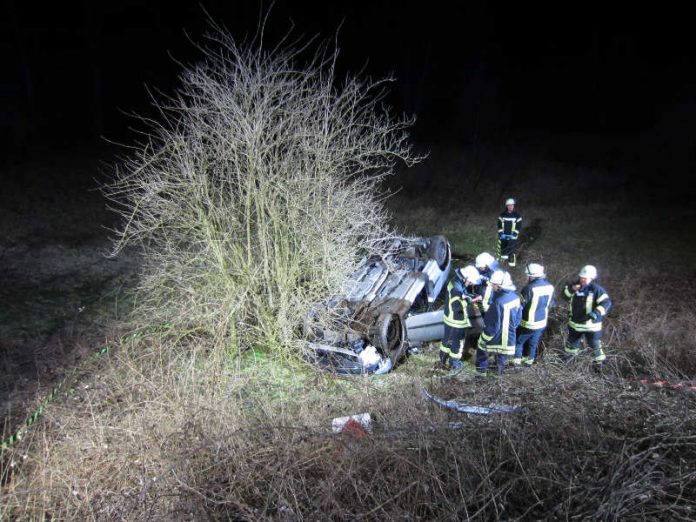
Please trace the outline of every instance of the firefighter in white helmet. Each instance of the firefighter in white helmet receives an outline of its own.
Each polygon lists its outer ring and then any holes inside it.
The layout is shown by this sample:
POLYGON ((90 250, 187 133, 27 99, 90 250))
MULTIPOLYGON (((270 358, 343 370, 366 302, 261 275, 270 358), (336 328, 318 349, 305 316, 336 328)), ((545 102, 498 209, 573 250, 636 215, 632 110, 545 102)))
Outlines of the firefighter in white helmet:
POLYGON ((508 272, 497 271, 492 274, 490 282, 493 287, 493 300, 484 318, 484 329, 479 338, 476 354, 476 370, 481 374, 487 374, 489 355, 495 355, 497 371, 501 376, 507 363, 507 357, 515 354, 516 338, 516 331, 521 318, 521 309, 520 300, 515 291, 516 289, 508 272))
POLYGON ((554 301, 554 286, 547 281, 544 267, 536 262, 525 265, 525 272, 529 282, 521 291, 521 300, 523 305, 521 322, 517 330, 516 346, 515 355, 510 363, 515 366, 531 366, 536 359, 538 345, 547 325, 549 310, 554 301))
POLYGON ((517 243, 522 226, 521 224, 522 218, 520 214, 515 209, 516 201, 512 198, 508 198, 505 202, 505 210, 499 215, 497 223, 498 229, 498 238, 496 252, 496 256, 498 260, 507 261, 510 267, 516 267, 517 243))
POLYGON ((491 254, 487 252, 483 252, 475 257, 475 266, 481 277, 481 283, 477 289, 477 292, 482 298, 479 303, 481 314, 485 314, 490 304, 492 296, 492 287, 489 283, 491 275, 499 268, 499 264, 491 254))
POLYGON ((440 364, 446 368, 448 363, 451 369, 455 371, 461 370, 463 366, 461 362, 463 348, 467 334, 471 327, 471 323, 467 311, 467 304, 471 301, 470 290, 475 285, 480 283, 480 277, 478 271, 472 266, 455 269, 455 277, 448 283, 444 319, 445 332, 440 347, 440 364))
POLYGON ((584 336, 587 344, 593 351, 593 362, 601 367, 606 358, 601 342, 602 332, 602 322, 612 305, 611 299, 605 289, 596 282, 597 270, 593 265, 585 265, 578 274, 578 280, 565 286, 563 295, 569 301, 568 310, 568 338, 565 348, 565 355, 569 360, 579 353, 584 336))

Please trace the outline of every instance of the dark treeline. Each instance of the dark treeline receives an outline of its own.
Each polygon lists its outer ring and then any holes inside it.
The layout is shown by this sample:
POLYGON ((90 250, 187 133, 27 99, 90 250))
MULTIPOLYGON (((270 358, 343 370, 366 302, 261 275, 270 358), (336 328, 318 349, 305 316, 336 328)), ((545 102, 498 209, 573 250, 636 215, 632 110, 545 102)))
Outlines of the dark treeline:
MULTIPOLYGON (((691 170, 696 162, 693 151, 696 114, 694 55, 679 13, 644 13, 603 6, 601 14, 590 6, 576 12, 550 5, 504 7, 483 2, 470 5, 436 5, 426 9, 422 3, 369 2, 360 0, 339 7, 322 3, 278 1, 272 6, 263 37, 269 45, 279 41, 292 26, 294 35, 315 35, 331 40, 336 33, 341 52, 340 71, 361 71, 379 78, 392 73, 397 81, 389 85, 388 104, 396 110, 418 115, 412 135, 417 142, 463 145, 545 142, 550 155, 562 161, 635 167, 647 178, 659 169, 667 173, 691 170)), ((39 8, 23 1, 5 0, 0 18, 0 41, 6 56, 0 75, 0 134, 9 157, 21 157, 35 146, 62 146, 111 140, 132 141, 131 126, 138 124, 125 113, 153 116, 147 88, 171 93, 177 84, 180 62, 189 63, 200 56, 186 35, 197 42, 207 27, 206 12, 240 39, 254 35, 263 6, 257 1, 186 3, 175 8, 170 2, 85 2, 47 4, 39 8)))

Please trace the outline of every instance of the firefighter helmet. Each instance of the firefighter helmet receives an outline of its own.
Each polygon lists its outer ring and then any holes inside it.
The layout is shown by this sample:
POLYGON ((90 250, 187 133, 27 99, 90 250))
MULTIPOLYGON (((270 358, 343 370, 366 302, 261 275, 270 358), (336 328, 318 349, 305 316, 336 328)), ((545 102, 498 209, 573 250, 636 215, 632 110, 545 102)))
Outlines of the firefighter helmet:
POLYGON ((535 263, 531 263, 526 265, 525 272, 528 277, 532 277, 536 278, 541 277, 545 277, 544 268, 542 265, 535 263))
POLYGON ((586 265, 581 269, 579 273, 579 277, 591 279, 596 279, 597 277, 597 270, 595 266, 591 265, 586 265))
POLYGON ((509 198, 507 199, 506 199, 505 203, 506 207, 508 205, 515 205, 516 203, 514 198, 509 198))
POLYGON ((491 284, 499 286, 505 290, 514 290, 515 288, 510 275, 507 271, 497 270, 491 275, 490 282, 491 284))
POLYGON ((495 260, 492 255, 486 252, 483 252, 476 257, 475 262, 475 266, 478 270, 486 267, 490 267, 494 262, 495 260))
POLYGON ((459 268, 455 271, 457 275, 463 282, 475 285, 481 284, 481 278, 479 272, 473 265, 469 265, 463 268, 459 268))
POLYGON ((490 278, 490 282, 491 284, 502 285, 502 284, 504 280, 505 272, 501 270, 494 271, 490 278))

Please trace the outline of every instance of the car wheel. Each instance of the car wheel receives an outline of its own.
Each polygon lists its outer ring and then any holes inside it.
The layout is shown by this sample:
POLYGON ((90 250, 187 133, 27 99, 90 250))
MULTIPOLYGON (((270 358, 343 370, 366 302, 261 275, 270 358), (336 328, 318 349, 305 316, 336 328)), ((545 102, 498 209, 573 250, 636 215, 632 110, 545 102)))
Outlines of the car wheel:
POLYGON ((429 257, 435 260, 440 268, 444 270, 449 262, 448 250, 449 250, 447 239, 443 235, 438 235, 430 238, 427 251, 429 257))
POLYGON ((394 365, 403 357, 405 335, 404 328, 401 318, 395 314, 384 313, 379 315, 372 329, 371 342, 382 354, 391 358, 394 365))

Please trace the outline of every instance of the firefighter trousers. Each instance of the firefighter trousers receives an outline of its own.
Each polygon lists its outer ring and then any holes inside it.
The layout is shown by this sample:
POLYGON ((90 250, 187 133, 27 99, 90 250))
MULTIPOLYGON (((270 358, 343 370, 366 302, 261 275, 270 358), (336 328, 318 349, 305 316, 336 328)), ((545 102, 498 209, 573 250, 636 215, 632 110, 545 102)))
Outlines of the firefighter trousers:
POLYGON ((584 336, 588 347, 593 350, 593 360, 597 363, 602 363, 606 358, 602 346, 602 331, 577 331, 569 326, 568 331, 568 337, 565 349, 565 353, 567 357, 571 358, 578 354, 582 346, 582 339, 584 336))
POLYGON ((497 243, 496 254, 497 259, 501 261, 506 261, 511 268, 516 266, 517 247, 518 239, 505 239, 499 238, 497 243))

